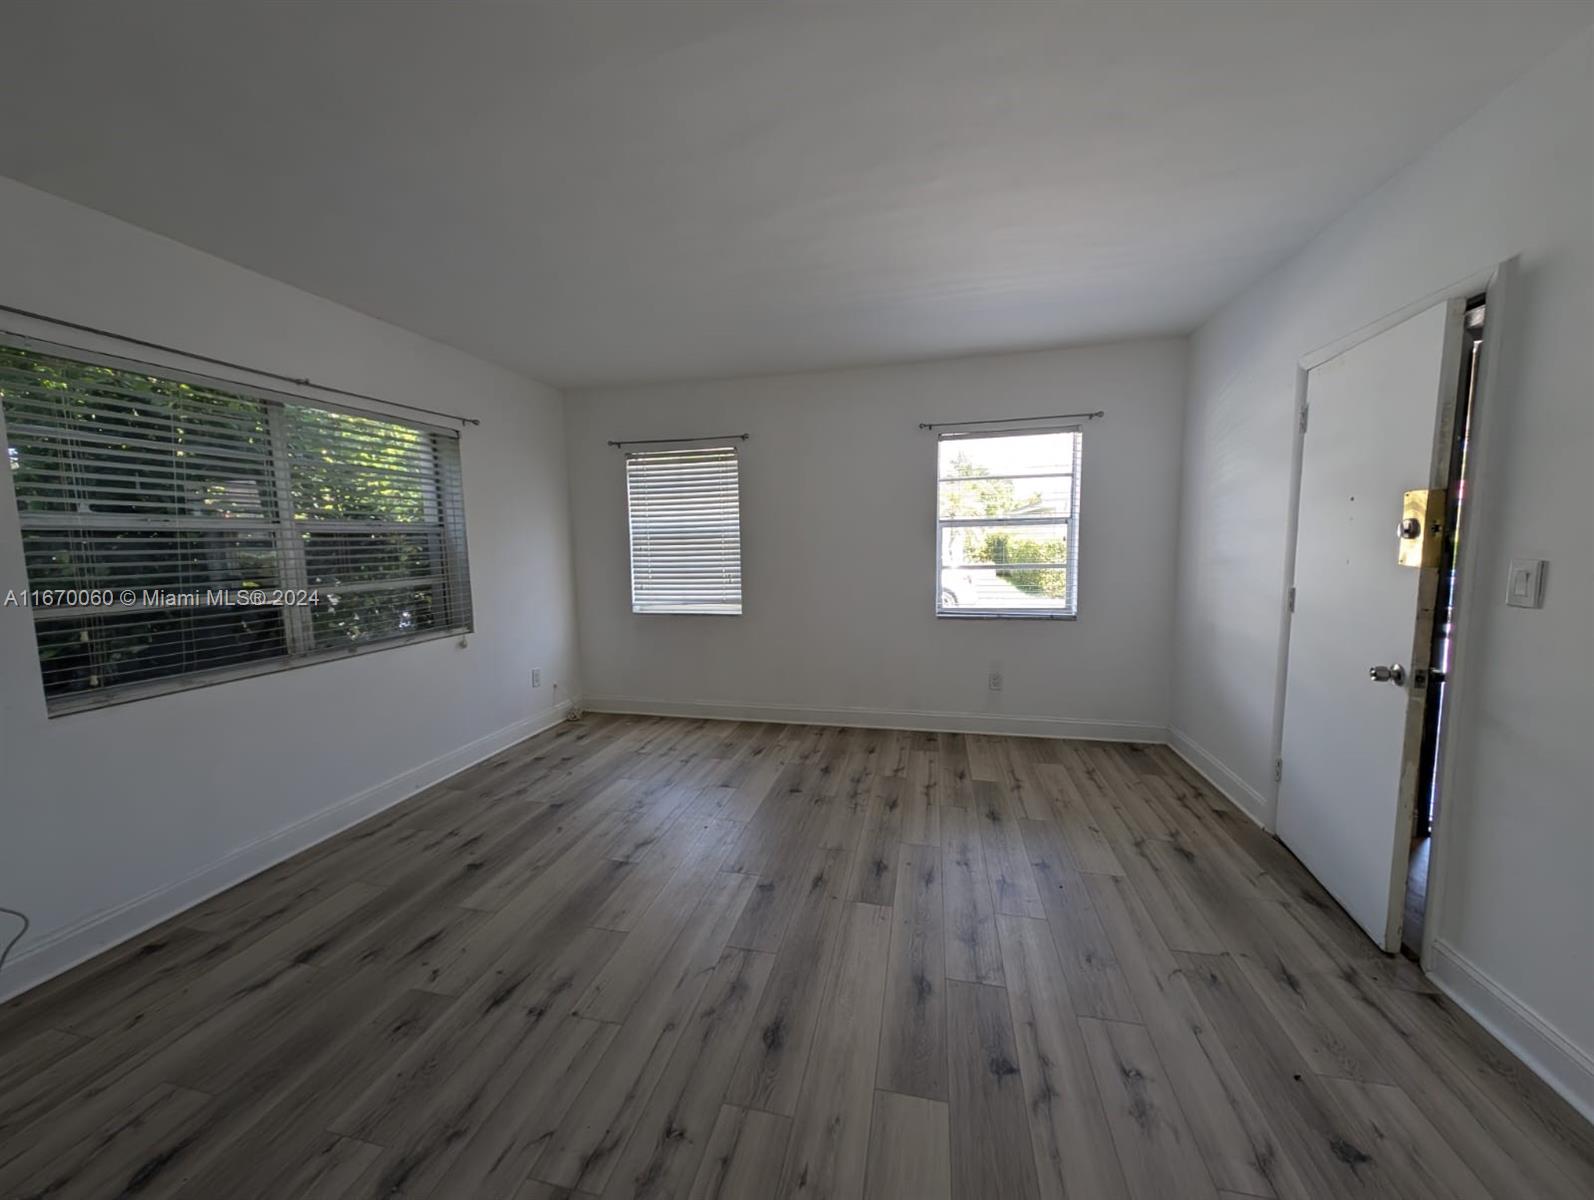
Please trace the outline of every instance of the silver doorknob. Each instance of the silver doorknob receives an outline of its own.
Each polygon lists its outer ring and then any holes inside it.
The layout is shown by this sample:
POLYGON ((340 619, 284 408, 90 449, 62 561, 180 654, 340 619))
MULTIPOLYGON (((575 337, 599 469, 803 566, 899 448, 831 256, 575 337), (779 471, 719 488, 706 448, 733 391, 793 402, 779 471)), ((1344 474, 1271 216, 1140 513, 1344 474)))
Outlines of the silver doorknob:
POLYGON ((1390 682, 1398 686, 1403 685, 1405 678, 1405 669, 1399 664, 1393 664, 1388 666, 1379 665, 1369 668, 1369 678, 1376 682, 1390 682))

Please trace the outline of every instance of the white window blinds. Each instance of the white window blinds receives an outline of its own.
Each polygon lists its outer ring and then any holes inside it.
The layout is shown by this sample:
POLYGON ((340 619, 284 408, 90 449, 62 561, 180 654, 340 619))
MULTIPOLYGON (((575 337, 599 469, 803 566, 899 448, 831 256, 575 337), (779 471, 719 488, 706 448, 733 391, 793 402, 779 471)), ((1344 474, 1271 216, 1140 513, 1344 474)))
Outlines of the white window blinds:
POLYGON ((471 619, 457 435, 449 431, 276 399, 182 374, 156 375, 113 359, 76 360, 0 345, 0 395, 45 696, 53 713, 193 686, 422 635, 468 629, 471 619))
POLYGON ((937 577, 937 613, 942 616, 1073 617, 1077 611, 1081 433, 1072 428, 1041 432, 941 434, 938 444, 937 577))
POLYGON ((738 615, 742 612, 738 453, 734 446, 712 446, 693 449, 627 453, 626 472, 630 533, 633 612, 641 613, 701 613, 738 615))

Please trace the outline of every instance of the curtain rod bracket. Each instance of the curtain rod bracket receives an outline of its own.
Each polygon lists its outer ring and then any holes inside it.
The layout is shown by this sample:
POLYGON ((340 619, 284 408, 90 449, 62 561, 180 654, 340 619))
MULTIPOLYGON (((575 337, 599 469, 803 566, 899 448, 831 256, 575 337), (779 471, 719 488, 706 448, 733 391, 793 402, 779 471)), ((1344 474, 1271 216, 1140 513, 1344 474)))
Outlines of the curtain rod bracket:
POLYGON ((918 428, 925 430, 976 425, 994 425, 1030 422, 1074 420, 1092 420, 1104 417, 1104 409, 1091 412, 1084 412, 1024 417, 1002 418, 992 418, 976 420, 928 423, 920 421, 918 428))

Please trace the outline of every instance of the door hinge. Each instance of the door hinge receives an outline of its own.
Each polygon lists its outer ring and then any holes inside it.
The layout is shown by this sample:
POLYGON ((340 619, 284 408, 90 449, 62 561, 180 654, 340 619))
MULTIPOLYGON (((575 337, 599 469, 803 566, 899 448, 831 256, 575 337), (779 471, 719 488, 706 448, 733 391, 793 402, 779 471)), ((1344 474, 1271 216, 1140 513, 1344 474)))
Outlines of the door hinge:
POLYGON ((1275 782, 1280 782, 1282 779, 1282 759, 1275 759, 1273 774, 1275 782))
POLYGON ((1288 594, 1288 611, 1293 614, 1296 609, 1296 587, 1290 586, 1288 594))
POLYGON ((1304 434, 1308 428, 1309 409, 1309 405, 1303 403, 1300 413, 1299 422, 1299 431, 1304 434))

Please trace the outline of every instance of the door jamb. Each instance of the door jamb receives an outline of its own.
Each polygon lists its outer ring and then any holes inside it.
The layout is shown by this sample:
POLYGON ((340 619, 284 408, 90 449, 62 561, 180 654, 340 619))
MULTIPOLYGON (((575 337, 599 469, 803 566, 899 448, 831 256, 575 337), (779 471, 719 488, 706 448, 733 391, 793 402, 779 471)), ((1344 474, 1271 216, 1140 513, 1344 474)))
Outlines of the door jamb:
MULTIPOLYGON (((1449 816, 1435 827, 1430 848, 1428 892, 1419 963, 1425 971, 1431 966, 1449 874, 1451 836, 1457 823, 1454 781, 1458 729, 1469 723, 1474 704, 1469 682, 1476 607, 1482 602, 1476 550, 1488 533, 1487 509, 1478 501, 1487 499, 1498 405, 1494 403, 1500 374, 1503 316, 1509 310, 1519 259, 1514 256, 1419 299, 1300 357, 1297 363, 1293 405, 1292 451, 1286 523, 1271 745, 1274 762, 1281 760, 1291 618, 1289 598, 1294 579, 1305 430, 1302 423, 1310 370, 1438 304, 1486 293, 1488 307, 1472 405, 1469 456, 1469 530, 1454 565, 1460 585, 1455 604, 1451 665, 1447 675, 1450 708, 1446 723, 1452 734, 1442 752, 1439 770, 1441 794, 1447 798, 1449 816)), ((1275 778, 1271 793, 1270 833, 1276 831, 1280 784, 1275 778)))

